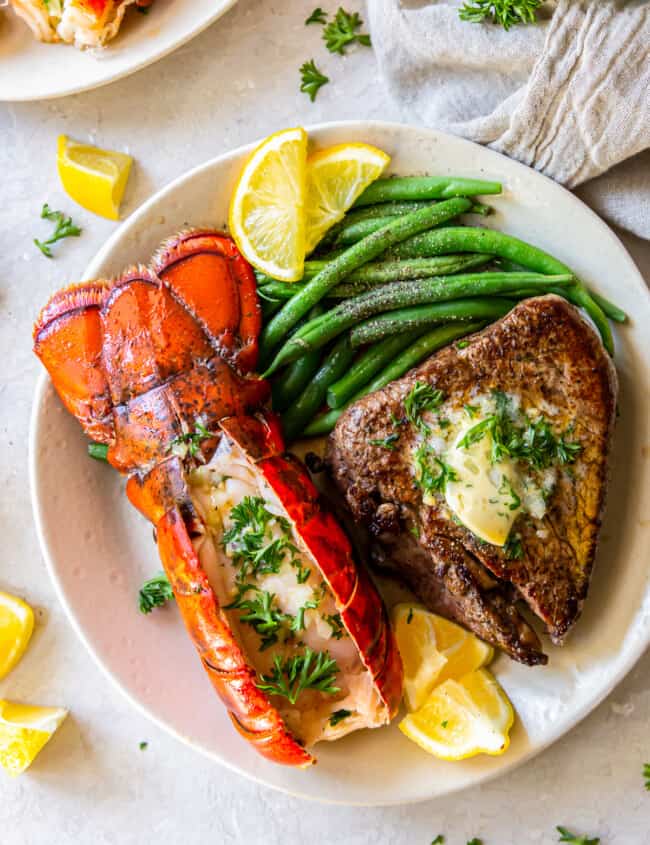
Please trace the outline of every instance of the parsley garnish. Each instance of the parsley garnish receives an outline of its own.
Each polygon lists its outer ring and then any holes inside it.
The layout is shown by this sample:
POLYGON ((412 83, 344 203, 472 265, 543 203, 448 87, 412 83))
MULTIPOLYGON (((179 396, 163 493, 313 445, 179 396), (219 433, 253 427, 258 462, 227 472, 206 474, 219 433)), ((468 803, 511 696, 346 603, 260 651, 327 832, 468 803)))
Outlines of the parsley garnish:
POLYGON ((307 646, 303 654, 288 658, 283 661, 279 655, 275 656, 272 670, 268 674, 260 676, 260 680, 256 684, 258 688, 267 693, 287 698, 291 704, 295 704, 301 692, 307 689, 313 689, 331 695, 340 692, 340 688, 335 685, 336 675, 339 670, 338 663, 326 652, 315 652, 307 646))
POLYGON ((464 409, 467 415, 472 419, 474 419, 481 409, 477 406, 468 404, 464 404, 464 409))
POLYGON ((502 475, 502 481, 498 491, 500 495, 511 497, 509 501, 505 503, 510 511, 517 510, 521 504, 521 500, 514 489, 509 479, 504 475, 502 475))
POLYGON ((448 725, 448 720, 445 720, 441 722, 441 727, 444 729, 446 729, 448 725))
POLYGON ((329 721, 330 726, 335 727, 339 722, 353 714, 352 711, 345 709, 339 709, 331 714, 329 721))
POLYGON ((76 237, 82 234, 81 228, 72 223, 71 217, 65 217, 63 212, 50 209, 49 205, 45 203, 42 208, 40 217, 51 221, 55 223, 55 229, 52 235, 45 241, 34 239, 34 243, 46 257, 53 258, 53 254, 50 248, 51 245, 62 239, 69 237, 76 237))
POLYGON ((296 633, 304 629, 305 628, 304 617, 306 610, 311 609, 316 609, 320 603, 316 600, 310 600, 300 607, 290 626, 291 630, 296 633))
POLYGON ((302 65, 300 69, 301 79, 300 91, 307 94, 313 103, 318 92, 321 87, 329 82, 329 78, 320 72, 316 66, 313 59, 302 65))
POLYGON ((431 845, 444 845, 445 839, 444 835, 439 834, 432 840, 431 845))
POLYGON ((416 382, 404 401, 404 407, 407 419, 417 427, 426 429, 427 427, 420 418, 422 413, 426 411, 438 408, 444 399, 444 395, 443 391, 436 389, 425 383, 420 382, 416 382))
MULTIPOLYGON (((290 623, 292 630, 295 619, 291 615, 285 614, 274 606, 275 594, 271 593, 251 584, 239 584, 237 597, 229 604, 224 606, 224 610, 235 609, 245 611, 240 616, 240 621, 251 626, 261 638, 260 652, 264 650, 278 641, 278 635, 284 623, 290 623), (255 592, 255 597, 247 598, 246 593, 255 592)), ((304 609, 302 615, 304 622, 304 609)))
POLYGON ((155 607, 162 606, 169 600, 174 598, 173 591, 165 573, 161 572, 160 574, 144 582, 139 591, 139 608, 142 613, 147 614, 151 612, 155 607))
POLYGON ((643 776, 645 780, 645 789, 650 791, 650 763, 645 763, 643 767, 643 776))
POLYGON ((187 456, 194 458, 199 454, 202 442, 207 439, 214 438, 216 434, 208 430, 200 420, 196 420, 194 431, 179 435, 170 442, 168 450, 183 458, 187 456))
POLYGON ((460 350, 466 348, 470 345, 470 341, 464 340, 456 344, 456 348, 460 350))
POLYGON ((305 25, 314 24, 314 23, 321 24, 326 24, 327 14, 321 7, 316 7, 305 21, 305 25))
POLYGON ((578 836, 570 832, 565 828, 561 826, 557 826, 557 831, 561 834, 559 842, 569 843, 569 845, 599 845, 600 841, 600 838, 588 838, 585 836, 578 836))
POLYGON ((523 557, 523 548, 520 537, 518 534, 511 531, 503 547, 506 558, 511 559, 519 559, 523 557))
POLYGON ((139 744, 139 749, 141 750, 145 750, 148 746, 148 742, 144 741, 141 741, 139 744))
POLYGON ((331 615, 327 615, 323 617, 324 621, 332 628, 332 638, 339 640, 343 637, 345 631, 340 613, 336 613, 331 615))
POLYGON ((537 23, 537 10, 542 4, 543 0, 473 0, 473 2, 467 2, 459 10, 459 16, 462 20, 472 22, 482 22, 487 19, 493 23, 501 24, 506 31, 513 25, 520 23, 537 23))
POLYGON ((432 448, 428 444, 422 443, 415 452, 415 461, 419 471, 417 478, 418 486, 426 493, 436 492, 444 493, 448 481, 457 481, 458 477, 456 471, 435 454, 432 448))
POLYGON ((329 51, 333 53, 344 54, 346 46, 355 42, 364 46, 371 46, 370 36, 366 34, 358 34, 357 30, 362 26, 363 21, 358 13, 348 13, 343 8, 339 7, 333 20, 326 25, 323 31, 323 38, 329 51))
MULTIPOLYGON (((263 498, 247 496, 230 511, 231 527, 222 535, 222 543, 232 555, 235 565, 239 566, 238 580, 242 581, 249 576, 277 573, 285 559, 287 552, 293 554, 298 550, 288 541, 287 536, 272 539, 271 522, 277 523, 284 533, 288 536, 289 522, 282 517, 274 515, 267 509, 263 498)), ((309 570, 303 570, 298 563, 298 579, 301 584, 309 576, 309 570), (299 579, 303 575, 303 581, 299 579)))
POLYGON ((482 840, 481 840, 477 838, 473 838, 473 839, 467 842, 467 845, 483 845, 482 840))
POLYGON ((372 439, 368 441, 371 445, 380 447, 386 449, 390 451, 394 451, 396 447, 395 445, 399 440, 400 436, 399 433, 393 433, 382 439, 372 439))
POLYGON ((492 440, 491 451, 492 464, 498 462, 508 457, 525 462, 535 469, 542 470, 556 463, 563 465, 572 463, 583 448, 577 441, 569 441, 564 438, 572 431, 571 427, 563 434, 556 437, 553 433, 549 421, 541 416, 534 420, 527 419, 524 427, 514 422, 508 414, 509 402, 508 397, 500 391, 495 391, 496 408, 495 413, 487 417, 468 430, 458 444, 461 448, 467 448, 489 434, 492 440))

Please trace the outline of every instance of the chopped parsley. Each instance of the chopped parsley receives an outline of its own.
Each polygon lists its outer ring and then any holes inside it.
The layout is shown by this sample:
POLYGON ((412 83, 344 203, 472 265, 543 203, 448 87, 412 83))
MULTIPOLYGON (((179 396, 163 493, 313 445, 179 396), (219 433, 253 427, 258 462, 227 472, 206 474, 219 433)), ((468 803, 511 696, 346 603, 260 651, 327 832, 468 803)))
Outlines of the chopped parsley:
MULTIPOLYGON (((247 577, 274 573, 278 572, 288 553, 293 556, 297 551, 296 547, 289 542, 289 524, 287 520, 270 512, 266 507, 264 499, 260 497, 245 496, 230 512, 231 527, 223 534, 222 544, 232 556, 234 564, 239 567, 238 580, 243 581, 247 577), (272 524, 277 524, 285 534, 274 539, 271 532, 272 524)), ((304 569, 298 564, 300 574, 304 574, 304 569)), ((308 577, 309 569, 304 579, 308 577)))
POLYGON ((345 709, 339 709, 331 714, 329 721, 330 726, 334 727, 340 722, 344 719, 352 715, 352 711, 345 709))
POLYGON ((301 80, 300 91, 307 94, 313 103, 320 88, 329 82, 329 78, 320 72, 316 66, 313 59, 304 63, 300 68, 301 80))
POLYGON ((139 591, 139 608, 142 613, 147 614, 151 612, 155 607, 163 606, 166 602, 173 599, 174 597, 171 585, 165 573, 161 573, 144 582, 139 591))
POLYGON ((432 840, 431 845, 444 845, 445 839, 444 835, 439 834, 432 840))
POLYGON ((357 43, 363 46, 371 47, 370 35, 363 33, 357 33, 363 22, 358 12, 350 13, 339 7, 333 20, 324 27, 323 36, 327 49, 332 53, 344 54, 346 47, 351 44, 357 43))
MULTIPOLYGON (((251 626, 261 638, 260 652, 264 650, 278 641, 280 632, 287 622, 292 630, 296 619, 290 615, 282 612, 274 606, 275 594, 271 593, 251 584, 239 584, 238 589, 238 594, 232 602, 224 606, 224 610, 235 609, 245 611, 239 616, 240 621, 251 626), (255 593, 254 597, 247 597, 247 593, 255 593)), ((302 613, 301 621, 304 621, 304 609, 302 613)))
POLYGON ((520 535, 511 531, 503 547, 504 555, 509 559, 521 559, 524 553, 520 535))
POLYGON ((483 845, 482 840, 481 840, 477 838, 473 838, 473 839, 467 842, 467 845, 483 845))
POLYGON ((179 435, 170 442, 168 450, 179 457, 184 458, 188 456, 192 458, 196 457, 200 453, 201 445, 204 440, 214 438, 216 434, 208 430, 200 420, 196 420, 194 431, 179 435))
POLYGON ((560 436, 554 435, 548 420, 541 416, 534 420, 527 418, 524 425, 519 424, 512 419, 509 413, 510 402, 507 396, 499 391, 495 391, 496 411, 470 428, 458 444, 462 449, 480 441, 487 435, 491 435, 491 462, 496 463, 508 457, 527 463, 534 469, 543 470, 555 464, 565 465, 574 462, 582 448, 579 442, 566 440, 572 430, 571 426, 560 436))
POLYGON ((380 447, 386 449, 390 451, 394 451, 396 447, 396 443, 398 442, 400 437, 399 433, 393 433, 382 439, 371 439, 369 442, 371 445, 380 447))
POLYGON ((316 600, 310 600, 300 607, 290 626, 291 630, 295 633, 302 631, 305 627, 304 617, 306 610, 318 608, 319 602, 316 600))
POLYGON ((486 21, 496 24, 500 24, 507 32, 511 26, 519 23, 528 24, 535 24, 537 20, 537 12, 544 0, 472 0, 472 2, 466 2, 459 10, 459 17, 464 21, 479 23, 486 21))
POLYGON ((327 13, 320 7, 316 7, 305 21, 305 25, 316 24, 325 24, 327 19, 327 13))
POLYGON ((578 836, 572 833, 562 826, 557 826, 557 830, 560 835, 559 842, 569 843, 569 845, 599 845, 600 841, 600 838, 589 838, 585 836, 578 836))
POLYGON ((510 511, 517 510, 521 505, 521 500, 507 476, 502 475, 502 481, 498 491, 501 496, 509 496, 510 500, 505 503, 510 511))
POLYGON ((438 492, 444 494, 448 481, 457 481, 458 477, 456 471, 435 454, 434 450, 426 443, 422 443, 415 452, 415 461, 418 471, 416 477, 418 486, 426 493, 438 492))
POLYGON ((331 615, 327 615, 323 617, 324 621, 332 628, 332 638, 339 640, 343 637, 345 630, 340 613, 336 613, 331 615))
POLYGON ((146 750, 146 749, 148 746, 148 742, 146 741, 141 741, 139 744, 139 749, 142 750, 146 750))
POLYGON ((50 209, 49 205, 45 203, 42 208, 40 217, 51 221, 55 223, 55 229, 51 236, 44 242, 34 238, 34 243, 45 256, 49 258, 54 258, 50 246, 62 239, 69 237, 77 237, 81 235, 82 229, 73 223, 71 217, 67 217, 60 211, 50 209))
POLYGON ((404 407, 407 419, 421 430, 427 428, 426 424, 421 420, 421 414, 426 411, 433 410, 439 407, 444 399, 444 395, 443 391, 436 389, 425 383, 420 382, 416 382, 404 401, 404 407))
POLYGON ((441 722, 441 727, 444 729, 446 729, 448 725, 448 720, 445 720, 441 722))
POLYGON ((268 694, 281 696, 287 699, 291 704, 295 704, 302 691, 309 689, 313 689, 329 695, 340 693, 340 688, 335 685, 336 678, 339 668, 335 660, 326 652, 315 652, 307 646, 304 653, 283 660, 279 655, 275 656, 272 670, 267 674, 262 674, 256 685, 260 689, 268 694))
POLYGON ((470 345, 470 342, 466 340, 463 340, 456 344, 456 348, 460 350, 466 348, 470 345))
POLYGON ((643 776, 645 780, 645 789, 650 791, 650 763, 645 763, 643 767, 643 776))

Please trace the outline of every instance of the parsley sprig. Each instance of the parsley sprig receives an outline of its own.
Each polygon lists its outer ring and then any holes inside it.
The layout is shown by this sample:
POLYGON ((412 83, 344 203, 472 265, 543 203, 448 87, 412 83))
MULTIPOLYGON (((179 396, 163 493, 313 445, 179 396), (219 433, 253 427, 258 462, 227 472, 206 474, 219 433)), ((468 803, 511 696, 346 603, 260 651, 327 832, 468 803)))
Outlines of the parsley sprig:
POLYGON ((307 94, 313 103, 321 87, 329 82, 329 78, 320 72, 313 59, 304 63, 300 68, 301 80, 300 91, 307 94))
POLYGON ((283 661, 279 655, 275 656, 271 673, 261 675, 256 685, 263 691, 269 694, 285 697, 293 705, 304 690, 313 689, 323 693, 332 695, 340 692, 340 688, 335 685, 336 675, 339 671, 338 663, 326 652, 315 652, 307 646, 303 653, 287 658, 283 661))
POLYGON ((569 843, 569 845, 599 845, 600 841, 600 838, 589 838, 585 836, 579 836, 572 833, 562 826, 557 826, 557 830, 560 834, 559 842, 569 843))
POLYGON ((280 632, 284 624, 293 621, 293 617, 280 611, 274 604, 275 594, 264 590, 252 584, 239 584, 238 589, 238 594, 230 604, 224 605, 224 609, 236 609, 244 611, 239 617, 240 621, 251 626, 261 638, 260 652, 278 641, 280 632), (255 595, 249 596, 250 592, 255 595))
POLYGON ((459 16, 461 20, 478 23, 488 20, 493 23, 500 24, 507 31, 511 26, 521 23, 537 23, 537 11, 542 4, 544 0, 472 0, 472 2, 466 2, 459 10, 459 16))
POLYGON ((396 443, 399 441, 400 437, 399 433, 394 432, 382 439, 370 439, 369 441, 370 445, 381 447, 389 451, 394 451, 396 448, 396 443))
POLYGON ((212 438, 217 435, 213 432, 209 431, 200 420, 196 420, 194 431, 185 433, 178 436, 171 441, 169 445, 169 451, 183 458, 188 456, 193 458, 198 456, 200 452, 201 446, 204 440, 212 438))
POLYGON ((323 36, 327 49, 333 53, 344 54, 347 46, 354 43, 369 47, 371 46, 370 36, 365 33, 357 33, 363 22, 358 12, 350 13, 339 7, 333 20, 324 27, 323 36))
POLYGON ((44 242, 34 238, 34 243, 47 258, 54 258, 50 246, 62 239, 69 237, 77 237, 81 235, 82 229, 73 223, 71 217, 67 217, 60 211, 50 209, 49 205, 45 203, 42 208, 40 217, 51 221, 55 223, 55 229, 52 235, 44 242))
POLYGON ((165 573, 161 573, 150 579, 144 582, 139 591, 139 608, 142 613, 147 614, 151 612, 155 607, 162 606, 168 601, 174 598, 173 591, 165 573))
MULTIPOLYGON (((289 523, 285 518, 273 514, 268 510, 262 497, 245 496, 230 512, 231 527, 222 535, 222 544, 232 556, 234 564, 240 568, 236 579, 243 583, 247 577, 277 573, 289 554, 290 562, 294 565, 294 557, 298 550, 289 540, 289 523), (280 537, 272 537, 272 524, 277 524, 283 533, 280 537)), ((307 569, 307 575, 298 583, 303 583, 310 573, 307 569)), ((304 573, 304 569, 300 567, 299 575, 304 573)))
POLYGON ((463 438, 458 443, 459 447, 466 448, 480 441, 489 434, 492 440, 491 449, 491 462, 496 463, 508 457, 529 464, 533 469, 542 470, 556 464, 564 465, 574 462, 583 447, 579 442, 566 439, 571 434, 571 427, 559 436, 554 435, 549 421, 541 416, 534 420, 526 419, 525 425, 518 424, 509 416, 509 401, 507 396, 499 391, 495 391, 496 411, 467 430, 463 438))
POLYGON ((316 24, 325 24, 327 20, 327 13, 320 7, 316 7, 305 21, 305 25, 316 24))

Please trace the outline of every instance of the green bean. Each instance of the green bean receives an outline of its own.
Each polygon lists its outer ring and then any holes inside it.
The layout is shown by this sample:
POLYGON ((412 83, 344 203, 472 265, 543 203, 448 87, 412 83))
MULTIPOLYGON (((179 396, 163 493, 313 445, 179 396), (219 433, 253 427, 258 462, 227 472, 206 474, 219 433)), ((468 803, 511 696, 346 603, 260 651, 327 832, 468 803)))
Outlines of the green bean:
POLYGON ((265 299, 263 297, 261 305, 262 314, 264 321, 269 320, 273 315, 279 311, 283 304, 283 300, 279 298, 275 300, 265 299))
POLYGON ((396 310, 377 315, 358 324, 352 331, 350 337, 352 347, 357 348, 383 339, 390 336, 419 329, 423 330, 431 325, 455 321, 494 320, 503 316, 516 305, 516 301, 499 297, 478 297, 447 301, 396 310))
POLYGON ((407 201, 405 202, 390 202, 351 210, 346 213, 343 219, 330 228, 318 244, 317 249, 332 243, 341 230, 347 226, 365 220, 381 217, 391 217, 406 214, 429 205, 431 201, 407 201))
POLYGON ((335 345, 310 382, 291 406, 282 416, 282 427, 286 440, 291 442, 299 435, 313 416, 324 403, 328 387, 342 376, 349 366, 355 354, 350 346, 349 335, 344 335, 335 345))
POLYGON ((96 460, 107 461, 108 445, 96 442, 92 442, 88 444, 87 450, 90 457, 96 460))
POLYGON ((378 372, 387 365, 422 333, 415 331, 389 337, 365 350, 343 376, 328 388, 327 395, 327 403, 331 409, 342 406, 364 386, 378 372))
POLYGON ((458 338, 476 331, 483 327, 486 323, 465 323, 456 325, 440 326, 423 335, 401 353, 370 382, 351 399, 344 407, 331 410, 313 420, 303 431, 304 436, 318 436, 327 434, 333 429, 336 422, 347 407, 363 396, 380 389, 406 373, 433 352, 458 338))
POLYGON ((412 176, 379 179, 372 183, 361 195, 354 204, 353 208, 391 201, 445 199, 453 197, 472 197, 478 195, 487 195, 500 194, 502 190, 500 182, 451 177, 424 177, 412 176))
POLYGON ((627 316, 625 312, 613 303, 601 295, 589 289, 590 296, 602 310, 609 319, 619 323, 625 323, 627 320, 627 316))
MULTIPOLYGON (((461 251, 485 252, 516 263, 535 271, 547 274, 559 274, 571 272, 567 266, 544 251, 515 237, 496 230, 470 227, 446 227, 442 229, 426 232, 412 238, 392 249, 390 255, 394 258, 415 258, 461 251)), ((613 339, 607 319, 601 307, 592 297, 582 282, 576 280, 573 302, 583 307, 599 330, 604 345, 609 353, 613 355, 613 339)))
POLYGON ((525 287, 538 288, 541 293, 551 286, 564 286, 572 284, 575 279, 570 274, 550 276, 532 273, 473 273, 456 276, 443 276, 384 285, 368 292, 344 301, 320 317, 311 320, 294 334, 282 347, 267 370, 266 376, 282 366, 295 360, 308 349, 319 347, 361 320, 381 312, 420 304, 445 301, 470 296, 493 295, 525 287))
MULTIPOLYGON (((344 298, 357 295, 376 285, 392 282, 417 279, 440 275, 447 275, 486 264, 491 260, 491 256, 479 254, 465 254, 463 255, 449 255, 428 259, 417 259, 404 261, 378 262, 369 263, 348 276, 347 280, 330 291, 329 296, 333 298, 344 298)), ((267 296, 288 299, 295 295, 305 285, 301 282, 290 283, 276 282, 269 282, 261 288, 267 296)), ((306 266, 313 263, 321 264, 323 262, 307 262, 306 266)))
POLYGON ((266 358, 307 311, 323 298, 334 287, 341 282, 352 272, 407 238, 454 217, 469 207, 470 200, 459 198, 445 201, 394 219, 391 223, 351 247, 332 261, 319 273, 277 313, 264 329, 261 342, 262 358, 266 358))
MULTIPOLYGON (((298 397, 316 373, 321 363, 322 357, 322 351, 318 349, 309 352, 297 360, 275 378, 272 384, 272 406, 274 410, 280 413, 287 409, 292 401, 298 397)), ((320 316, 324 310, 321 304, 317 304, 309 313, 308 318, 320 316)))

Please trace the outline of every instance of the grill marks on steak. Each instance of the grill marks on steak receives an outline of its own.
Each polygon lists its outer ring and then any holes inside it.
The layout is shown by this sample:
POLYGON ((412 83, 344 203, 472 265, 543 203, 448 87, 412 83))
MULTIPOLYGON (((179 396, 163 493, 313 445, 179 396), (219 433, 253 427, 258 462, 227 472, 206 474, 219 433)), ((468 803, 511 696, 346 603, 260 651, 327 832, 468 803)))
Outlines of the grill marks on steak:
POLYGON ((398 572, 427 606, 461 623, 523 663, 546 663, 538 638, 515 607, 519 597, 542 619, 553 642, 559 645, 579 615, 588 589, 604 504, 608 454, 615 416, 617 380, 613 364, 590 325, 564 299, 551 295, 523 301, 504 318, 473 337, 463 350, 451 345, 387 387, 358 401, 342 415, 329 441, 329 460, 336 480, 357 520, 367 525, 378 541, 377 558, 398 572), (519 534, 524 552, 520 559, 508 559, 501 548, 483 542, 450 518, 445 502, 426 506, 414 478, 412 452, 418 436, 413 425, 400 425, 400 437, 392 452, 372 443, 396 432, 390 417, 404 418, 404 400, 416 382, 425 382, 445 393, 444 407, 461 408, 476 395, 497 390, 520 396, 522 410, 540 409, 558 431, 574 425, 573 437, 583 448, 568 472, 560 469, 543 518, 520 515, 513 528, 519 534))

